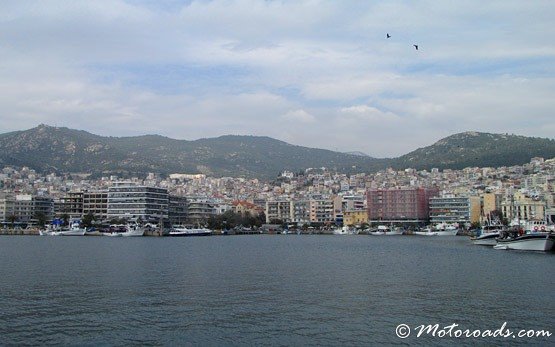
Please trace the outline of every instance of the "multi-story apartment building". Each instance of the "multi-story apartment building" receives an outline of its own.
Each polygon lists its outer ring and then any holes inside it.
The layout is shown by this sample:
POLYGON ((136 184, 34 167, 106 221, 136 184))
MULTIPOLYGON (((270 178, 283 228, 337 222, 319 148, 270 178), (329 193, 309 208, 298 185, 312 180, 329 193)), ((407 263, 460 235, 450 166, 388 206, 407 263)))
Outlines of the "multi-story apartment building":
POLYGON ((126 182, 119 182, 108 188, 108 208, 107 213, 108 219, 112 219, 116 218, 120 219, 135 220, 158 222, 162 220, 168 219, 168 207, 169 201, 167 189, 137 185, 126 182))
POLYGON ((187 222, 188 212, 188 203, 187 198, 179 196, 169 195, 169 199, 168 212, 169 220, 171 225, 179 225, 183 224, 187 222))
POLYGON ((96 220, 106 220, 108 217, 108 191, 93 191, 89 192, 83 192, 83 207, 82 216, 90 214, 94 216, 96 220))
POLYGON ((334 201, 330 199, 329 200, 325 199, 309 200, 310 212, 310 221, 313 223, 329 224, 335 222, 334 205, 334 201))
POLYGON ((54 201, 54 210, 56 218, 61 218, 65 216, 69 217, 69 219, 78 219, 82 218, 83 214, 83 192, 70 192, 65 196, 59 199, 54 201))
POLYGON ((207 199, 197 198, 189 198, 188 201, 187 215, 187 219, 188 223, 197 224, 204 224, 208 219, 216 214, 215 203, 207 199))
POLYGON ((14 196, 5 196, 0 199, 0 222, 5 225, 13 223, 16 224, 38 224, 39 218, 43 218, 45 222, 51 221, 53 217, 53 200, 47 197, 27 195, 18 195, 14 196))
POLYGON ((367 203, 369 222, 376 222, 385 221, 396 222, 413 222, 418 223, 427 221, 429 218, 429 199, 438 195, 440 191, 436 188, 403 188, 399 189, 371 189, 367 191, 367 203))
POLYGON ((292 222, 296 223, 299 226, 310 223, 310 204, 309 200, 298 200, 293 202, 293 215, 292 222))
POLYGON ((265 214, 266 216, 266 223, 270 223, 274 222, 278 220, 284 223, 289 223, 293 221, 293 202, 290 200, 270 200, 266 202, 265 214))
POLYGON ((506 218, 510 221, 540 221, 545 219, 546 204, 543 199, 536 197, 530 197, 523 193, 518 192, 513 195, 506 195, 501 203, 501 209, 504 216, 506 218))

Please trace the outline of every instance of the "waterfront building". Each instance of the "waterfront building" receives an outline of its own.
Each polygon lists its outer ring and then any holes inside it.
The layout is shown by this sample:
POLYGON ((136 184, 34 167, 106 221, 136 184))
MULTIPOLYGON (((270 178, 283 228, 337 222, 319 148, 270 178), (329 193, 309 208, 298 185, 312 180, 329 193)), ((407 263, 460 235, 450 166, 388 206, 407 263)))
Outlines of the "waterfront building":
POLYGON ((20 194, 21 195, 11 196, 11 195, 0 198, 0 221, 4 225, 10 225, 12 222, 17 225, 34 225, 38 223, 39 216, 41 213, 45 223, 51 221, 53 217, 53 199, 46 197, 36 196, 20 194))
POLYGON ((168 212, 168 217, 171 225, 179 225, 183 224, 187 222, 188 212, 188 201, 186 197, 177 196, 173 195, 169 195, 168 212))
POLYGON ((419 223, 428 221, 429 217, 429 199, 438 195, 440 191, 436 188, 421 188, 378 189, 369 189, 367 192, 367 205, 369 222, 379 222, 383 221, 394 222, 404 222, 419 223))
POLYGON ((310 211, 310 221, 313 223, 326 224, 330 224, 335 222, 334 206, 334 201, 330 199, 313 199, 309 201, 310 211))
POLYGON ((54 201, 54 212, 56 218, 62 218, 67 216, 70 220, 81 219, 83 214, 83 192, 74 191, 68 193, 60 199, 54 201))
POLYGON ((83 217, 91 213, 94 216, 95 220, 102 221, 106 220, 108 217, 108 190, 98 191, 83 192, 83 208, 82 215, 83 217))
POLYGON ((501 206, 502 196, 501 194, 491 193, 485 193, 481 195, 482 204, 482 208, 481 215, 482 213, 482 218, 487 220, 492 212, 501 210, 501 206))
POLYGON ((545 216, 546 204, 544 200, 538 197, 532 197, 520 192, 517 192, 512 195, 505 196, 501 204, 501 209, 504 216, 510 221, 541 221, 545 220, 545 216))
POLYGON ((211 217, 216 215, 215 203, 205 198, 188 198, 187 219, 188 223, 195 224, 204 224, 211 217))
POLYGON ((462 224, 470 222, 470 198, 464 197, 447 196, 445 197, 432 197, 429 201, 429 207, 430 223, 457 223, 462 224))
POLYGON ((352 225, 357 225, 359 226, 363 224, 368 223, 368 214, 366 210, 362 210, 358 209, 360 210, 347 210, 343 212, 343 225, 349 226, 352 225))
POLYGON ((162 219, 168 219, 168 193, 166 189, 138 185, 128 182, 119 182, 108 188, 108 219, 118 219, 137 220, 158 222, 162 219))
POLYGON ((272 223, 276 221, 280 221, 283 223, 289 223, 293 221, 293 202, 290 200, 270 200, 266 202, 265 214, 266 216, 266 223, 268 224, 272 223))
POLYGON ((309 200, 296 200, 293 204, 293 217, 292 222, 296 223, 299 226, 310 223, 310 204, 309 200))

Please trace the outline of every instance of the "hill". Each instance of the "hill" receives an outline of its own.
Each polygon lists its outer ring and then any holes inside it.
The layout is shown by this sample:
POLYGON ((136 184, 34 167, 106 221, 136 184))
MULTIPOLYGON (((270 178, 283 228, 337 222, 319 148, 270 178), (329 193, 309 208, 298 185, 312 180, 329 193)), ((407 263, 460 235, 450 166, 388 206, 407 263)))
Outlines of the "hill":
POLYGON ((297 171, 312 167, 325 167, 342 172, 372 171, 385 166, 386 160, 336 152, 293 145, 267 137, 251 136, 234 136, 230 135, 193 141, 177 140, 157 135, 149 135, 133 137, 104 137, 77 130, 41 125, 30 130, 13 132, 0 135, 0 166, 10 165, 27 166, 40 171, 79 172, 89 172, 95 174, 139 174, 149 172, 155 172, 166 174, 179 172, 194 173, 203 173, 216 176, 236 176, 272 178, 284 170, 297 171))
POLYGON ((466 167, 494 167, 520 165, 529 162, 531 158, 536 157, 550 158, 555 157, 555 140, 550 139, 503 134, 497 134, 474 132, 464 132, 447 137, 430 146, 418 149, 391 161, 391 166, 395 168, 403 168, 428 169, 432 168, 447 169, 462 169, 466 167))
POLYGON ((273 178, 284 170, 296 172, 309 168, 326 167, 331 170, 344 173, 373 172, 389 167, 400 169, 409 168, 423 169, 440 168, 460 169, 471 166, 507 166, 528 163, 532 157, 539 156, 546 158, 555 157, 555 141, 551 139, 535 138, 521 136, 472 132, 456 134, 443 139, 430 146, 419 149, 397 158, 387 159, 378 159, 357 153, 344 153, 292 145, 269 137, 229 135, 192 141, 178 140, 156 135, 149 135, 130 137, 105 137, 78 130, 41 125, 32 129, 0 134, 0 165, 27 166, 42 172, 83 172, 99 175, 117 174, 122 176, 137 175, 153 172, 164 174, 177 173, 202 173, 215 176, 232 176, 273 178))

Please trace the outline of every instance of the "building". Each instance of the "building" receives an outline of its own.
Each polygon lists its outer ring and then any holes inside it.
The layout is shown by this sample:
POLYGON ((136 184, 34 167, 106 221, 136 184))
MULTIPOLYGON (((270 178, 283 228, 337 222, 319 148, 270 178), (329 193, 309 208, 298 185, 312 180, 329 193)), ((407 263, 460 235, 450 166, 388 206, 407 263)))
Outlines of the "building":
POLYGON ((311 223, 326 224, 330 224, 335 223, 335 219, 336 217, 334 213, 334 200, 320 199, 316 200, 309 200, 310 212, 310 219, 311 223))
POLYGON ((502 195, 493 193, 485 193, 481 195, 482 212, 481 210, 482 219, 487 220, 490 216, 493 211, 500 211, 501 207, 502 195))
POLYGON ((188 223, 195 224, 204 224, 209 219, 216 214, 215 204, 207 199, 199 198, 188 198, 187 219, 188 223))
POLYGON ((93 215, 95 219, 100 221, 108 219, 108 191, 97 191, 95 192, 83 192, 83 206, 82 215, 83 217, 89 214, 93 215))
POLYGON ((0 222, 5 225, 12 224, 26 225, 39 223, 39 219, 42 219, 45 223, 51 221, 53 217, 53 200, 49 197, 26 195, 18 195, 14 196, 5 196, 0 199, 0 222))
POLYGON ((428 221, 429 217, 429 199, 438 195, 440 191, 436 188, 402 188, 400 189, 369 189, 367 192, 367 205, 369 222, 379 222, 383 221, 394 222, 404 222, 419 223, 428 221))
POLYGON ((56 218, 61 218, 68 217, 70 220, 75 219, 81 219, 83 215, 83 192, 69 192, 66 196, 54 201, 54 212, 56 218))
POLYGON ((464 224, 470 222, 470 198, 464 197, 446 196, 448 197, 432 197, 429 201, 429 214, 431 223, 455 223, 464 224))
POLYGON ((368 223, 368 214, 366 210, 347 210, 343 212, 343 225, 347 226, 351 226, 351 225, 355 226, 357 225, 359 226, 363 224, 368 223))
POLYGON ((260 215, 263 211, 260 207, 253 203, 243 200, 236 200, 232 202, 232 208, 233 212, 241 215, 244 216, 248 214, 251 216, 256 217, 260 215))
POLYGON ((518 192, 513 195, 505 196, 501 204, 501 209, 504 217, 511 221, 541 221, 545 220, 546 214, 546 204, 544 200, 537 197, 532 197, 520 192, 518 192))
POLYGON ((132 183, 124 182, 119 182, 108 188, 108 206, 107 215, 109 220, 114 219, 139 220, 146 221, 158 222, 162 219, 168 219, 168 205, 169 201, 167 189, 161 188, 157 188, 153 187, 136 185, 132 183))
POLYGON ((310 224, 310 204, 309 200, 296 200, 293 204, 293 217, 292 222, 296 223, 299 227, 306 224, 310 224))
POLYGON ((265 214, 266 216, 266 224, 276 224, 275 222, 279 221, 282 223, 289 223, 293 221, 293 202, 290 200, 270 200, 266 202, 265 214))
POLYGON ((187 222, 188 212, 188 201, 186 197, 170 195, 169 196, 168 213, 168 217, 171 225, 181 225, 187 222))

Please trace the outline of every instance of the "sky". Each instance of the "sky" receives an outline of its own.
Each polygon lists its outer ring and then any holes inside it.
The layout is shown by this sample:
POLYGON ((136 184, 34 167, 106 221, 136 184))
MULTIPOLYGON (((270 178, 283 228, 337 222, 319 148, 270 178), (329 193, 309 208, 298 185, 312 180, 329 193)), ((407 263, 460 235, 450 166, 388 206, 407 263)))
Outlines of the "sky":
POLYGON ((555 0, 427 1, 327 1, 313 0, 131 1, 42 1, 2 0, 0 4, 0 133, 31 128, 41 124, 84 130, 103 136, 128 136, 158 134, 177 139, 192 140, 229 134, 268 136, 293 144, 345 152, 360 151, 375 157, 397 157, 458 132, 475 131, 555 138, 555 0))

